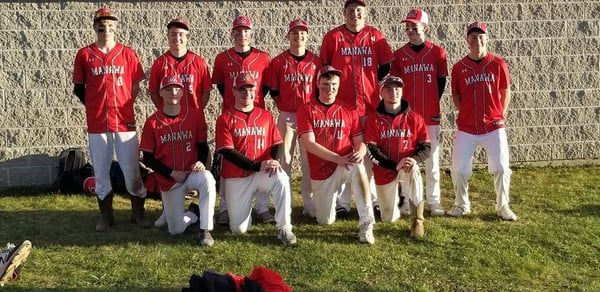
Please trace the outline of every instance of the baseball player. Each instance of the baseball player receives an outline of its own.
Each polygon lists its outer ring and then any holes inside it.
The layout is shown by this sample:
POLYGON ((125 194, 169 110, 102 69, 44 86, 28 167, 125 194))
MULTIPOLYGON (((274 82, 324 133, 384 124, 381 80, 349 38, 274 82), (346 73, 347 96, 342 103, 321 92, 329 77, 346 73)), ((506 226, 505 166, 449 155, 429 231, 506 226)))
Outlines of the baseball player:
POLYGON ((328 65, 319 70, 317 78, 318 93, 317 100, 310 101, 298 110, 298 133, 307 150, 310 169, 311 183, 316 211, 316 219, 319 224, 332 224, 336 218, 336 198, 341 191, 343 183, 347 181, 348 185, 352 187, 359 216, 359 242, 373 244, 375 240, 373 234, 374 217, 369 192, 369 184, 363 160, 367 151, 363 138, 357 111, 349 109, 336 102, 342 71, 328 65))
POLYGON ((185 86, 184 95, 182 98, 181 105, 186 111, 190 109, 204 109, 209 101, 212 84, 207 64, 201 56, 187 49, 187 45, 190 38, 189 23, 185 20, 181 18, 173 18, 167 25, 167 37, 169 48, 166 52, 155 60, 151 68, 149 76, 148 87, 151 98, 158 110, 162 109, 162 99, 159 93, 159 86, 164 76, 177 75, 181 78, 185 86))
POLYGON ((278 238, 285 244, 296 244, 296 236, 292 233, 291 216, 291 192, 288 175, 283 171, 280 164, 275 158, 282 141, 273 116, 269 111, 255 106, 254 101, 256 93, 258 82, 251 74, 238 74, 232 85, 235 97, 235 103, 233 108, 226 109, 224 113, 218 117, 216 125, 216 151, 223 155, 222 168, 222 174, 226 200, 228 204, 229 227, 233 233, 245 233, 251 225, 251 203, 256 192, 273 193, 275 209, 275 219, 278 230, 278 238))
POLYGON ((25 240, 18 246, 11 243, 7 243, 6 248, 0 251, 0 287, 4 286, 5 282, 12 281, 18 279, 23 264, 27 259, 30 253, 32 246, 31 242, 29 240, 25 240))
POLYGON ((409 11, 404 21, 406 32, 409 42, 394 52, 394 61, 392 62, 391 75, 401 77, 404 83, 403 96, 410 106, 411 110, 419 114, 424 118, 431 144, 431 157, 425 160, 426 186, 426 191, 428 206, 431 216, 441 216, 446 213, 441 206, 440 189, 439 151, 440 125, 440 100, 445 88, 448 71, 446 51, 440 46, 426 40, 426 34, 429 30, 429 18, 427 13, 420 9, 414 9, 409 11))
MULTIPOLYGON (((264 109, 265 107, 264 97, 269 92, 269 87, 266 83, 269 75, 268 70, 270 63, 270 54, 250 46, 254 34, 250 18, 243 16, 238 16, 233 21, 231 35, 234 43, 233 47, 218 54, 215 58, 212 77, 212 81, 216 86, 223 99, 222 108, 223 113, 228 109, 233 107, 235 103, 235 95, 232 87, 234 79, 240 74, 250 75, 256 80, 258 85, 254 101, 256 107, 264 109)), ((269 211, 270 198, 268 193, 258 192, 255 208, 260 220, 266 223, 273 222, 274 218, 269 211)), ((228 225, 227 220, 229 217, 227 213, 227 203, 225 198, 222 194, 227 190, 219 190, 220 198, 220 213, 217 220, 217 224, 228 225)))
POLYGON ((373 169, 380 207, 381 217, 384 222, 392 222, 400 218, 398 186, 401 186, 403 192, 410 200, 411 213, 413 217, 411 228, 411 237, 422 237, 424 233, 424 216, 423 184, 418 164, 426 160, 430 154, 430 143, 426 126, 421 115, 411 110, 408 102, 402 98, 404 83, 401 78, 394 76, 389 76, 380 82, 380 92, 382 99, 375 113, 371 113, 366 120, 365 135, 365 140, 374 162, 373 169))
MULTIPOLYGON (((297 132, 296 113, 299 107, 314 98, 316 72, 322 65, 319 57, 305 48, 308 37, 308 25, 303 19, 294 19, 289 23, 287 36, 289 43, 289 49, 283 52, 272 60, 270 70, 270 93, 279 111, 277 125, 284 141, 278 156, 284 170, 290 177, 292 172, 292 162, 297 140, 297 132)), ((315 217, 315 208, 312 202, 312 196, 308 163, 304 146, 299 142, 301 164, 302 162, 301 192, 303 200, 303 213, 311 217, 315 217)))
POLYGON ((469 47, 469 54, 454 64, 451 74, 451 85, 454 104, 458 111, 458 117, 456 121, 458 130, 455 137, 452 155, 452 177, 455 193, 455 205, 447 214, 456 217, 472 213, 468 193, 468 181, 472 174, 472 161, 474 152, 478 145, 482 145, 487 154, 488 162, 488 171, 494 175, 494 186, 496 194, 496 212, 503 220, 516 221, 517 217, 509 207, 509 192, 511 171, 509 167, 509 151, 506 132, 506 115, 510 99, 510 77, 507 63, 501 58, 489 52, 487 46, 489 41, 487 24, 477 21, 467 25, 467 35, 466 40, 469 47))
MULTIPOLYGON (((327 32, 323 39, 320 51, 320 56, 324 64, 331 65, 344 73, 340 80, 339 99, 351 109, 357 110, 363 126, 367 114, 374 111, 379 103, 378 81, 388 75, 393 57, 393 53, 384 35, 376 28, 366 24, 366 2, 359 0, 346 0, 344 6, 343 15, 345 19, 345 23, 327 32)), ((344 191, 338 202, 340 215, 350 210, 350 196, 349 191, 344 191)), ((371 179, 371 192, 372 200, 376 203, 376 193, 371 179)), ((365 160, 369 176, 372 178, 370 159, 365 160)))
POLYGON ((160 86, 159 93, 163 98, 162 109, 149 116, 144 125, 140 147, 143 153, 144 163, 153 170, 160 188, 166 222, 170 233, 174 235, 183 233, 187 227, 199 221, 200 229, 199 240, 201 246, 212 246, 214 241, 209 231, 213 229, 213 219, 216 196, 216 187, 214 178, 205 166, 208 156, 207 127, 203 111, 195 109, 187 111, 181 102, 186 87, 178 75, 164 76, 160 86), (193 211, 184 213, 185 194, 192 190, 198 192, 199 204, 191 208, 198 209, 197 215, 193 211))
POLYGON ((109 174, 114 151, 124 174, 127 192, 131 195, 132 221, 145 229, 152 226, 144 219, 144 206, 146 194, 139 171, 139 150, 133 105, 139 90, 139 84, 145 77, 142 66, 135 52, 130 48, 114 40, 119 18, 108 8, 101 8, 94 13, 93 26, 97 38, 95 42, 79 50, 75 58, 73 75, 74 93, 85 106, 89 144, 89 150, 96 180, 95 190, 101 215, 96 224, 96 231, 104 231, 114 224, 112 201, 113 195, 109 174))

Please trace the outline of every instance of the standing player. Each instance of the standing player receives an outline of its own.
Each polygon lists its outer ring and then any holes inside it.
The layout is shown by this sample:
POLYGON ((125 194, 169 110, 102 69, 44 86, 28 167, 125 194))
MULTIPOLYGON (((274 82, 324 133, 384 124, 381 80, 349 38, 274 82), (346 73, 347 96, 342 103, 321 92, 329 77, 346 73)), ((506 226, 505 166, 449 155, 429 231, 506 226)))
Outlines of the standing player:
MULTIPOLYGON (((250 46, 253 36, 253 32, 250 18, 243 16, 238 16, 233 20, 231 36, 234 42, 233 47, 218 54, 215 59, 212 77, 212 82, 216 85, 219 92, 223 99, 222 108, 223 113, 228 109, 233 107, 235 103, 235 96, 233 88, 233 81, 240 74, 251 75, 257 82, 258 86, 254 100, 255 106, 264 109, 265 105, 264 98, 270 88, 265 84, 268 78, 268 68, 270 64, 270 56, 265 52, 250 46)), ((273 222, 273 217, 269 211, 270 198, 268 193, 258 193, 255 205, 256 211, 262 221, 266 223, 273 222)), ((227 225, 227 220, 229 217, 227 213, 227 203, 223 194, 227 190, 220 189, 220 213, 217 220, 217 224, 227 225)))
POLYGON ((282 169, 280 164, 275 158, 282 141, 273 116, 269 111, 255 106, 254 101, 258 82, 250 75, 238 73, 232 85, 235 97, 234 107, 228 109, 217 119, 216 128, 216 151, 223 155, 222 172, 225 195, 229 209, 229 225, 232 232, 237 233, 245 233, 251 225, 251 203, 256 192, 268 193, 272 191, 275 205, 275 219, 278 230, 278 238, 285 244, 296 244, 296 236, 292 233, 291 216, 291 193, 288 175, 282 169))
MULTIPOLYGON (((306 49, 306 44, 308 37, 308 25, 304 20, 296 19, 289 23, 287 36, 289 43, 289 49, 283 52, 272 60, 270 71, 271 76, 270 81, 271 88, 270 92, 279 110, 277 125, 284 141, 278 156, 285 172, 291 177, 292 169, 292 162, 297 140, 297 134, 296 111, 304 104, 314 98, 315 76, 317 71, 322 65, 319 57, 306 49)), ((309 169, 303 144, 299 142, 302 171, 302 177, 301 192, 303 200, 304 214, 315 217, 315 209, 312 198, 309 169)))
POLYGON ((411 228, 411 237, 422 237, 424 233, 424 215, 423 184, 418 164, 428 158, 431 149, 426 126, 421 116, 411 110, 407 101, 403 99, 403 88, 404 84, 401 78, 393 76, 388 76, 381 82, 380 89, 382 100, 376 111, 368 116, 365 129, 365 141, 374 160, 373 169, 381 212, 382 222, 392 222, 400 218, 398 185, 410 200, 411 213, 413 217, 411 228))
POLYGON ((503 220, 516 221, 517 217, 509 207, 509 192, 511 171, 509 165, 509 151, 506 132, 506 114, 510 100, 510 77, 507 63, 500 57, 488 52, 487 46, 489 41, 486 23, 476 21, 468 25, 466 41, 469 47, 469 54, 457 62, 452 68, 451 85, 454 104, 458 111, 458 117, 456 121, 458 130, 454 142, 452 157, 452 176, 455 193, 455 205, 447 214, 456 217, 472 213, 468 193, 468 181, 472 174, 472 161, 474 152, 478 145, 482 145, 487 153, 488 161, 488 171, 494 175, 494 186, 496 194, 496 212, 503 220))
POLYGON ((298 113, 298 133, 307 150, 310 169, 311 183, 316 211, 316 217, 319 224, 332 224, 336 218, 336 198, 342 190, 342 185, 346 182, 352 187, 359 216, 359 242, 373 244, 375 240, 373 234, 374 217, 369 192, 369 184, 363 160, 367 151, 364 141, 357 111, 348 109, 336 102, 336 98, 340 84, 341 71, 327 65, 320 69, 317 78, 318 94, 317 99, 310 102, 301 107, 298 113))
POLYGON ((114 224, 112 203, 113 195, 109 173, 114 151, 124 174, 127 192, 131 195, 132 221, 142 227, 147 228, 151 226, 144 218, 144 206, 146 194, 139 171, 139 149, 133 105, 139 90, 139 84, 145 77, 142 67, 136 54, 132 49, 114 40, 118 19, 109 8, 101 8, 94 14, 93 27, 97 37, 95 42, 79 50, 75 58, 73 78, 74 93, 85 106, 89 144, 89 150, 96 180, 95 190, 101 215, 96 225, 96 231, 104 231, 114 224))
POLYGON ((391 75, 398 76, 404 81, 403 98, 409 103, 411 110, 419 114, 424 118, 431 144, 431 157, 425 160, 426 186, 426 192, 429 212, 433 216, 442 216, 446 212, 441 208, 440 188, 439 149, 440 127, 440 100, 445 88, 448 71, 446 51, 440 46, 426 40, 426 33, 429 29, 429 19, 427 13, 420 9, 412 9, 403 21, 409 42, 394 52, 394 59, 391 70, 391 75))
MULTIPOLYGON (((346 23, 331 30, 324 36, 321 47, 320 54, 323 64, 330 65, 342 71, 343 75, 341 78, 338 99, 352 109, 357 110, 363 126, 367 113, 374 112, 379 102, 378 81, 388 75, 393 57, 393 53, 383 34, 376 28, 365 24, 366 14, 365 10, 366 2, 359 0, 345 0, 343 15, 346 23)), ((342 215, 350 209, 350 193, 346 190, 338 203, 342 215)), ((369 158, 365 161, 370 177, 372 177, 369 158)), ((374 202, 376 199, 375 190, 371 190, 374 202)))
POLYGON ((144 163, 155 171, 152 175, 156 175, 156 180, 160 188, 165 217, 170 234, 174 235, 183 233, 189 225, 193 224, 199 220, 200 226, 199 243, 204 246, 212 246, 214 241, 209 231, 213 229, 213 218, 216 196, 215 181, 211 174, 205 167, 208 156, 206 121, 202 111, 196 109, 186 110, 181 103, 182 97, 186 88, 178 75, 165 76, 161 82, 159 93, 163 98, 161 109, 146 119, 142 135, 140 148, 143 153, 144 163), (185 196, 190 191, 198 191, 199 203, 197 214, 193 212, 183 213, 185 196))
POLYGON ((184 110, 195 109, 204 109, 209 100, 212 87, 209 70, 207 64, 203 58, 188 49, 187 45, 190 38, 189 27, 189 23, 185 20, 181 18, 174 18, 167 25, 167 37, 169 50, 155 60, 151 68, 148 84, 149 92, 153 102, 158 110, 162 109, 162 99, 159 93, 159 86, 162 79, 166 76, 176 75, 180 77, 184 84, 184 89, 181 104, 184 110))

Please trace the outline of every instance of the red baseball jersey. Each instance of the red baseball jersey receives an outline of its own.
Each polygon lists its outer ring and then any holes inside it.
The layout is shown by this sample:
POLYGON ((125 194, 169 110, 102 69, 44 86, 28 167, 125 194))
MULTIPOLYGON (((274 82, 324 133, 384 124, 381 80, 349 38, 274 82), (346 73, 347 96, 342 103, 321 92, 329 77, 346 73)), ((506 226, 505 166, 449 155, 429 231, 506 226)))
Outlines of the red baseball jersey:
MULTIPOLYGON (((168 117, 160 110, 148 117, 144 125, 141 137, 140 149, 145 152, 153 153, 156 159, 166 166, 174 170, 181 171, 190 171, 193 164, 198 161, 198 154, 197 143, 207 141, 207 125, 202 110, 192 109, 188 112, 182 111, 180 115, 174 118, 168 117)), ((168 191, 176 182, 173 178, 160 175, 156 175, 161 191, 168 191)))
MULTIPOLYGON (((315 100, 305 104, 298 110, 297 117, 297 128, 299 137, 309 132, 313 132, 315 137, 315 141, 329 150, 340 155, 345 155, 350 154, 353 150, 353 138, 362 134, 359 118, 357 111, 345 107, 337 103, 330 106, 326 106, 315 100)), ((307 154, 310 169, 311 179, 318 180, 322 180, 326 179, 332 175, 337 167, 336 163, 325 160, 309 152, 307 154)))
MULTIPOLYGON (((281 144, 282 140, 273 115, 267 110, 255 107, 250 113, 244 113, 232 108, 227 109, 223 114, 218 117, 216 124, 215 151, 218 152, 223 149, 235 149, 252 160, 261 161, 275 158, 271 156, 271 149, 272 145, 281 144)), ((237 178, 246 177, 254 173, 253 171, 245 171, 226 159, 223 159, 222 163, 221 174, 224 178, 237 178)))
POLYGON ((245 58, 240 57, 233 48, 227 50, 218 54, 215 59, 212 77, 212 84, 223 84, 225 88, 223 99, 223 112, 229 108, 233 108, 235 103, 235 99, 232 88, 233 81, 237 75, 243 73, 251 75, 257 82, 258 86, 254 103, 256 107, 265 109, 265 104, 263 96, 262 85, 268 85, 268 69, 270 62, 270 57, 268 53, 251 47, 251 54, 245 58))
POLYGON ((393 59, 393 53, 387 41, 381 32, 375 28, 367 25, 357 34, 353 34, 342 25, 328 32, 323 39, 320 54, 323 64, 331 65, 344 73, 340 81, 340 86, 337 99, 346 104, 352 109, 358 109, 360 117, 375 110, 380 100, 379 93, 377 70, 379 65, 390 63, 393 59))
POLYGON ((130 48, 118 42, 113 49, 106 54, 101 51, 93 44, 80 49, 77 53, 74 64, 73 83, 78 84, 85 84, 85 103, 88 133, 99 134, 97 133, 116 132, 135 131, 136 127, 134 111, 134 98, 132 94, 132 86, 145 78, 144 71, 136 53, 130 48))
MULTIPOLYGON (((189 108, 202 109, 201 98, 202 92, 212 89, 212 84, 207 64, 202 57, 190 51, 188 51, 184 59, 179 61, 175 58, 167 51, 155 60, 151 68, 148 83, 149 92, 158 93, 161 80, 166 76, 179 76, 184 84, 184 95, 181 100, 181 104, 182 108, 187 110, 189 108)), ((160 108, 162 108, 162 100, 160 108)))
MULTIPOLYGON (((429 142, 426 125, 421 115, 410 110, 405 113, 401 113, 394 118, 384 113, 378 112, 371 113, 367 118, 366 122, 364 138, 366 144, 375 146, 381 150, 383 154, 395 162, 399 162, 402 158, 411 156, 415 153, 418 142, 429 142)), ((381 185, 389 183, 396 179, 398 172, 394 170, 390 170, 373 164, 373 174, 376 185, 381 185)))
POLYGON ((296 112, 300 106, 308 102, 314 97, 316 84, 316 73, 322 66, 320 58, 308 50, 304 59, 299 62, 286 50, 272 60, 270 70, 270 85, 272 90, 279 90, 280 94, 275 101, 279 110, 285 112, 296 112))
POLYGON ((456 121, 458 130, 477 135, 487 133, 505 127, 505 121, 503 104, 500 98, 500 90, 509 88, 510 84, 510 77, 507 63, 501 58, 488 52, 486 57, 479 62, 475 62, 467 57, 464 57, 453 66, 451 76, 452 95, 461 95, 460 110, 456 121))
POLYGON ((447 76, 448 74, 447 55, 445 50, 440 46, 436 45, 429 41, 426 41, 423 49, 416 53, 408 43, 394 52, 394 61, 392 62, 391 75, 401 77, 404 83, 403 92, 403 99, 408 101, 412 111, 419 113, 424 119, 427 125, 440 125, 440 107, 437 78, 447 76))

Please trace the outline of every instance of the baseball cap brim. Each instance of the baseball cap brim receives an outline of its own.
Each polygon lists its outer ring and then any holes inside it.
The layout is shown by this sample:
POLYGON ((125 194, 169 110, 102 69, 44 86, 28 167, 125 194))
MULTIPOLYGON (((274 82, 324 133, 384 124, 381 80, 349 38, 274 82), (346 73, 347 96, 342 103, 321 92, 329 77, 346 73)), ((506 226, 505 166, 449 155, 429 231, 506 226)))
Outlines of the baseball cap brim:
POLYGON ((118 18, 111 9, 105 7, 100 9, 99 9, 95 12, 93 20, 94 24, 95 23, 102 20, 111 20, 116 21, 120 20, 118 18))
POLYGON ((161 90, 171 85, 175 85, 182 88, 184 87, 182 83, 175 81, 171 81, 173 82, 168 82, 164 84, 161 84, 160 90, 161 88, 161 90))
POLYGON ((404 86, 404 82, 403 81, 400 77, 392 76, 388 76, 380 82, 380 90, 385 87, 389 87, 394 85, 399 87, 403 87, 404 86))
POLYGON ((167 25, 167 29, 169 29, 173 27, 176 27, 184 29, 189 31, 189 26, 186 22, 178 20, 171 20, 167 25))
POLYGON ((473 32, 476 32, 485 33, 483 34, 488 33, 486 31, 480 28, 472 28, 467 31, 467 35, 473 32))
POLYGON ((329 65, 322 67, 318 72, 317 76, 317 80, 320 80, 321 77, 327 74, 334 74, 340 77, 342 77, 343 73, 341 70, 337 69, 330 65, 329 65))
POLYGON ((348 5, 353 4, 355 3, 360 5, 364 7, 366 7, 366 1, 360 0, 349 0, 345 1, 344 7, 345 9, 348 5))

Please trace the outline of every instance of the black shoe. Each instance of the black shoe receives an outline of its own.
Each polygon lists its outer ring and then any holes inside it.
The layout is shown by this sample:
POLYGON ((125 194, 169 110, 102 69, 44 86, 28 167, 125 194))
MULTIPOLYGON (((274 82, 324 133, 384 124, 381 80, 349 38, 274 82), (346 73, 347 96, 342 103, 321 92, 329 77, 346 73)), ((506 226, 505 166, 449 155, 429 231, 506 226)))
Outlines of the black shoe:
POLYGON ((190 203, 190 205, 188 207, 187 211, 189 211, 193 213, 194 213, 198 218, 200 213, 199 210, 199 206, 195 203, 190 203))
POLYGON ((381 220, 381 211, 379 205, 377 205, 373 207, 374 216, 375 220, 381 220))
POLYGON ((260 222, 265 223, 274 223, 275 221, 274 217, 273 216, 269 211, 266 211, 258 215, 258 218, 260 222))
POLYGON ((350 212, 350 211, 343 207, 337 207, 336 210, 336 218, 340 219, 347 218, 350 212))

